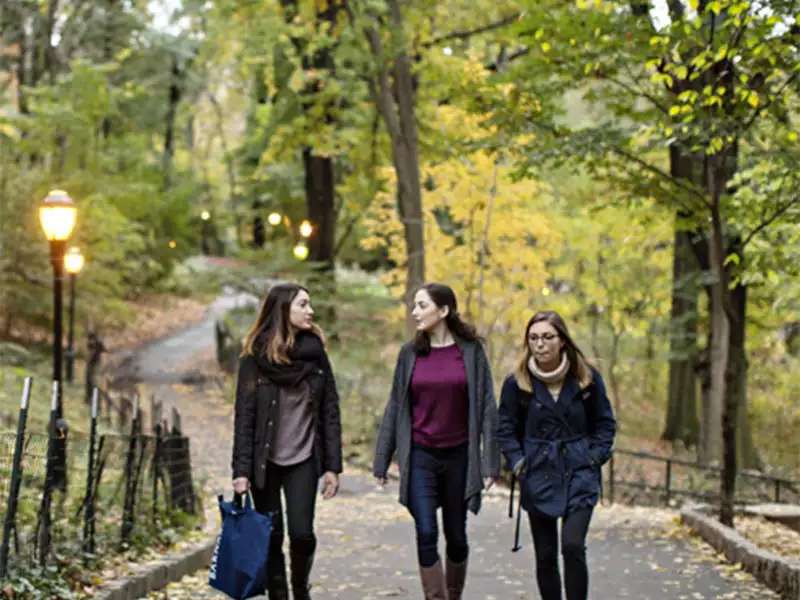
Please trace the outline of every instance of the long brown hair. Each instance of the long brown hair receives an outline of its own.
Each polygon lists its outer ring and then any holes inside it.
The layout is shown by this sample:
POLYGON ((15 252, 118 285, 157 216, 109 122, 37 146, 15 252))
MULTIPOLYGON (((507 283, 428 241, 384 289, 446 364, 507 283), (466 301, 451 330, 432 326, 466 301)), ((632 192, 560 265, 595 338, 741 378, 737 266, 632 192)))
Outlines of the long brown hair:
POLYGON ((528 366, 532 353, 528 339, 529 330, 535 323, 546 322, 555 328, 564 344, 563 350, 567 355, 570 365, 568 373, 577 380, 581 388, 585 388, 592 382, 593 376, 591 365, 583 353, 570 336, 567 326, 562 317, 555 311, 546 310, 538 312, 532 316, 525 327, 523 339, 523 354, 515 372, 517 383, 520 388, 529 393, 533 391, 533 381, 528 366))
MULTIPOLYGON (((257 318, 244 339, 242 356, 251 355, 255 356, 259 351, 268 361, 279 364, 290 364, 289 352, 294 346, 296 331, 290 321, 290 312, 291 304, 297 295, 302 291, 309 293, 305 287, 295 283, 283 283, 272 286, 263 302, 257 318)), ((322 331, 316 324, 312 324, 311 332, 318 336, 324 344, 325 339, 322 331)))
MULTIPOLYGON (((435 305, 439 308, 447 306, 449 310, 445 320, 446 325, 453 336, 464 341, 479 341, 480 337, 473 326, 461 319, 454 291, 448 286, 440 283, 430 282, 419 287, 414 294, 422 290, 426 291, 435 305)), ((428 355, 431 349, 430 340, 430 334, 426 331, 418 331, 415 336, 414 347, 417 355, 422 356, 428 355)))

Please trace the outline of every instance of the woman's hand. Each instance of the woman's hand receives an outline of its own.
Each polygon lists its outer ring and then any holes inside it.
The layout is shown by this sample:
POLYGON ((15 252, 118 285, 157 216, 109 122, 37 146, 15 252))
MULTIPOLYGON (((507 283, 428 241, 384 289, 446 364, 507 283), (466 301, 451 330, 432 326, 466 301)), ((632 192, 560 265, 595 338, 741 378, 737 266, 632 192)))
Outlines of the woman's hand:
POLYGON ((328 499, 333 498, 337 494, 339 486, 339 479, 337 474, 331 471, 328 471, 323 474, 323 486, 322 493, 323 499, 328 499))
POLYGON ((247 477, 240 477, 233 480, 233 489, 235 493, 239 494, 243 494, 247 492, 250 488, 250 483, 247 477))
POLYGON ((485 477, 483 481, 484 483, 484 489, 487 491, 501 479, 498 477, 485 477))

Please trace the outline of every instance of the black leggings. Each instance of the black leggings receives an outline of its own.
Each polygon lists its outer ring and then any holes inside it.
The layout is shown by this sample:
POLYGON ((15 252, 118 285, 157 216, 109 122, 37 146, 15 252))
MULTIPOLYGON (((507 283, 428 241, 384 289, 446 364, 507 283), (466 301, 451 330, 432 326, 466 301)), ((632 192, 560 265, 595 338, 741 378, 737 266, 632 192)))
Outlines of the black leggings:
POLYGON ((286 501, 286 510, 289 537, 293 544, 299 540, 307 545, 314 545, 316 540, 313 525, 318 479, 313 457, 301 463, 289 466, 280 466, 273 463, 267 463, 265 488, 253 488, 253 494, 256 510, 262 513, 273 512, 272 544, 282 544, 284 535, 283 512, 280 491, 283 490, 286 501))
MULTIPOLYGON (((562 519, 561 534, 561 549, 564 565, 564 586, 567 600, 586 600, 588 596, 588 571, 586 559, 586 537, 593 510, 592 508, 583 508, 574 511, 562 519)), ((537 581, 542 600, 561 600, 561 580, 558 563, 558 542, 557 519, 530 512, 529 519, 535 548, 537 581)))

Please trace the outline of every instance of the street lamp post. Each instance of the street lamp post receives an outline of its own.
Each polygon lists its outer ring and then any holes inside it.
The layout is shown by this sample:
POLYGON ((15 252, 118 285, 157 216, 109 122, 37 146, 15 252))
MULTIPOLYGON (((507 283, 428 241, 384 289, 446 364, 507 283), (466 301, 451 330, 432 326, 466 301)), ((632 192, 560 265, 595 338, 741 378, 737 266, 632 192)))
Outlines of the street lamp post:
POLYGON ((76 279, 84 264, 84 258, 78 247, 72 247, 66 253, 64 259, 64 265, 69 277, 69 293, 70 297, 69 310, 69 315, 68 338, 66 356, 66 380, 71 383, 74 378, 74 361, 75 357, 74 342, 75 293, 76 279))
POLYGON ((50 246, 50 258, 53 269, 53 301, 54 306, 53 345, 53 380, 58 382, 58 411, 60 417, 61 409, 62 355, 62 289, 64 269, 64 256, 67 242, 75 225, 77 210, 72 200, 67 193, 61 190, 54 190, 49 192, 39 209, 40 222, 50 246))
POLYGON ((46 509, 49 519, 49 495, 51 489, 66 490, 66 424, 63 419, 62 394, 62 290, 65 248, 76 222, 77 210, 72 200, 66 192, 59 190, 54 190, 49 192, 39 208, 40 222, 50 246, 50 257, 54 275, 53 282, 54 317, 53 332, 53 409, 51 413, 50 437, 48 443, 48 461, 45 490, 42 502, 42 515, 46 509))

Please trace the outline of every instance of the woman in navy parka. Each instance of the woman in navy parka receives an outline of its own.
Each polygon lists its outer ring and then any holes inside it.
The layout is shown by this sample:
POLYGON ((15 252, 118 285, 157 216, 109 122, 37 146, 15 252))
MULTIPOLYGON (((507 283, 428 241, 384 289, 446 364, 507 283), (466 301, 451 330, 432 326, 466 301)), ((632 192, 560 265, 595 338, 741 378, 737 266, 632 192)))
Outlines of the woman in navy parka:
POLYGON ((589 364, 571 338, 563 320, 554 310, 535 313, 525 328, 523 357, 514 373, 508 376, 503 385, 499 410, 498 441, 510 467, 520 480, 522 506, 528 513, 535 548, 537 581, 542 600, 562 600, 562 587, 558 564, 558 545, 557 522, 561 518, 561 550, 564 566, 564 588, 567 600, 585 600, 588 596, 588 576, 585 541, 593 509, 599 499, 601 480, 600 468, 611 456, 616 424, 602 378, 589 364))

